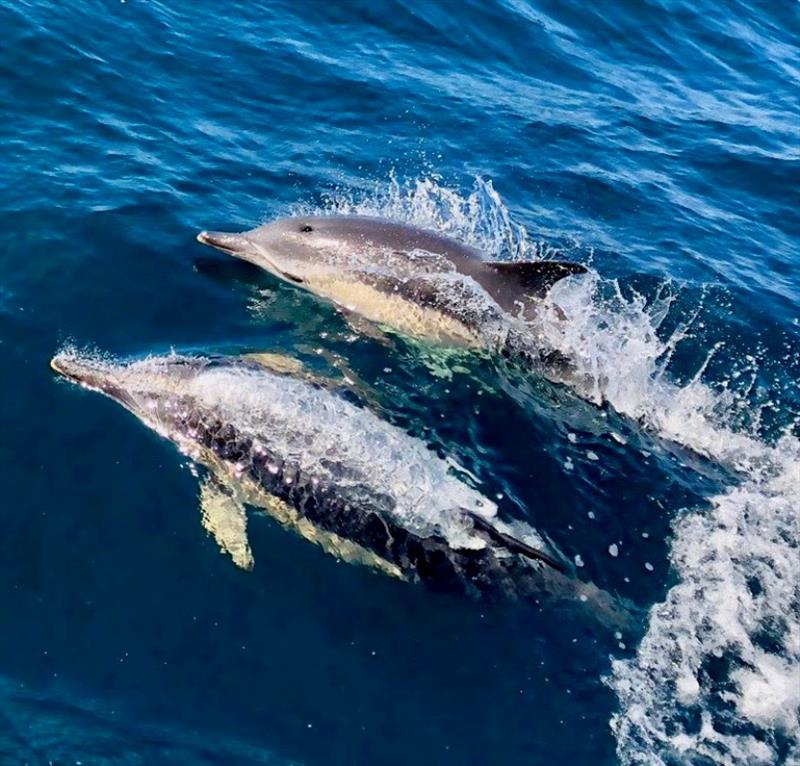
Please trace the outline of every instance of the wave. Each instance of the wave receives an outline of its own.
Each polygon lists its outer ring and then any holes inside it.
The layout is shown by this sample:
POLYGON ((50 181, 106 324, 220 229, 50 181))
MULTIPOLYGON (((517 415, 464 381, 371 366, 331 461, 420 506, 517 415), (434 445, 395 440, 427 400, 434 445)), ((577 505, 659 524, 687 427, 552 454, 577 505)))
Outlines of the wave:
POLYGON ((0 677, 0 762, 7 764, 42 764, 69 763, 96 766, 149 763, 180 763, 189 766, 207 766, 218 763, 233 763, 251 766, 299 766, 297 761, 287 759, 266 748, 214 732, 198 731, 186 726, 161 722, 157 724, 132 718, 128 712, 115 709, 117 700, 86 698, 64 689, 45 691, 7 677, 0 677))

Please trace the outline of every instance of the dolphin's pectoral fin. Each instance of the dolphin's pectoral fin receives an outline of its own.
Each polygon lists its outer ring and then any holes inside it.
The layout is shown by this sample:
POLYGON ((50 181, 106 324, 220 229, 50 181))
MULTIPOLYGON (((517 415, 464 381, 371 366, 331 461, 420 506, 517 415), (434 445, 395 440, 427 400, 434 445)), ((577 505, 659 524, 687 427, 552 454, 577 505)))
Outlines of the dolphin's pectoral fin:
POLYGON ((245 570, 251 570, 254 565, 254 559, 248 541, 246 527, 247 520, 244 506, 227 488, 212 477, 208 477, 200 484, 200 503, 203 526, 215 539, 222 551, 229 554, 236 565, 245 570))
POLYGON ((517 284, 537 297, 544 297, 553 285, 564 277, 586 273, 587 269, 581 264, 569 262, 551 261, 540 261, 536 262, 491 262, 487 264, 491 269, 517 284))
POLYGON ((485 534, 491 542, 508 550, 534 560, 541 561, 559 572, 564 573, 566 568, 547 554, 511 536, 496 529, 489 521, 475 513, 464 510, 465 515, 470 518, 476 530, 485 534))

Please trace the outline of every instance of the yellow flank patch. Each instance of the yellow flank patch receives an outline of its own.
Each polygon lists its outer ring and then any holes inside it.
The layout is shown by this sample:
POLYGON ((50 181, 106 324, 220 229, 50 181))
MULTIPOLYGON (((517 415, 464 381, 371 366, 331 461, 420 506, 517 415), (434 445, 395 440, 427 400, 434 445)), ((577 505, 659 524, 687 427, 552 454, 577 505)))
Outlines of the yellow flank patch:
POLYGON ((264 510, 286 527, 292 528, 307 540, 317 545, 327 553, 349 563, 356 563, 372 567, 398 579, 406 579, 399 567, 364 547, 352 541, 316 526, 284 501, 261 490, 257 490, 260 496, 257 503, 253 503, 264 510))
POLYGON ((317 545, 326 552, 345 562, 365 565, 402 580, 408 579, 399 567, 359 544, 316 526, 288 504, 260 487, 256 482, 239 476, 209 451, 204 451, 202 462, 228 487, 232 490, 240 501, 263 510, 284 526, 294 530, 307 540, 317 545))
POLYGON ((347 309, 364 316, 374 322, 384 325, 409 336, 424 338, 431 341, 476 346, 481 345, 473 332, 463 323, 435 309, 424 307, 399 295, 387 293, 360 282, 334 279, 310 281, 307 286, 312 292, 327 298, 347 309))

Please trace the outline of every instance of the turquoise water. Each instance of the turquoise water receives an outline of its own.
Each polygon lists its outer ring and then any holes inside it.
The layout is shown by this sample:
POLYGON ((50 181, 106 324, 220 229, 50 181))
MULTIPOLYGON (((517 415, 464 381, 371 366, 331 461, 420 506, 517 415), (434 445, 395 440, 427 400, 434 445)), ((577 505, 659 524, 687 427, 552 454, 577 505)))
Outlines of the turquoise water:
POLYGON ((83 2, 68 4, 1 1, 0 319, 2 527, 0 578, 0 763, 113 764, 774 764, 800 763, 800 445, 800 102, 800 17, 796 3, 739 2, 553 3, 542 0, 244 3, 83 2), (478 602, 438 595, 336 561, 263 517, 250 522, 255 571, 237 571, 199 524, 197 481, 184 457, 113 403, 55 381, 47 362, 67 343, 135 359, 151 353, 273 351, 293 354, 321 372, 352 376, 377 411, 464 468, 507 517, 530 521, 575 563, 579 577, 634 605, 632 624, 617 632, 586 609, 478 602), (554 291, 567 320, 553 324, 551 340, 597 383, 595 403, 491 359, 357 335, 329 305, 194 242, 199 229, 234 229, 298 211, 379 214, 448 233, 498 258, 561 257, 590 265, 594 275, 554 291))

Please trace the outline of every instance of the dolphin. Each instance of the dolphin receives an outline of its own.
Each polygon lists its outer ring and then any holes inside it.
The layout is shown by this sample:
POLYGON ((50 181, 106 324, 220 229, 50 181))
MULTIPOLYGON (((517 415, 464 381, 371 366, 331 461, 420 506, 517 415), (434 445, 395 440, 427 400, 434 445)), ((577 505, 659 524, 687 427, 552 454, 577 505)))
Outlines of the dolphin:
POLYGON ((239 567, 251 570, 255 560, 247 535, 246 506, 256 507, 342 560, 365 564, 394 577, 439 589, 478 595, 503 594, 515 597, 562 590, 573 599, 584 585, 566 573, 561 554, 546 552, 542 537, 526 523, 501 521, 495 502, 454 475, 451 465, 417 439, 340 394, 333 381, 322 382, 277 357, 208 357, 173 354, 123 362, 67 350, 55 355, 50 365, 60 376, 113 399, 178 448, 204 470, 200 494, 203 524, 239 567))
POLYGON ((496 350, 508 355, 519 355, 545 366, 564 366, 566 361, 554 350, 545 346, 535 329, 539 305, 551 287, 561 279, 588 271, 582 264, 559 261, 512 262, 488 260, 477 250, 439 233, 375 217, 329 215, 289 217, 240 233, 204 231, 197 235, 198 241, 261 267, 281 279, 327 299, 351 314, 358 315, 402 334, 435 342, 496 350))

